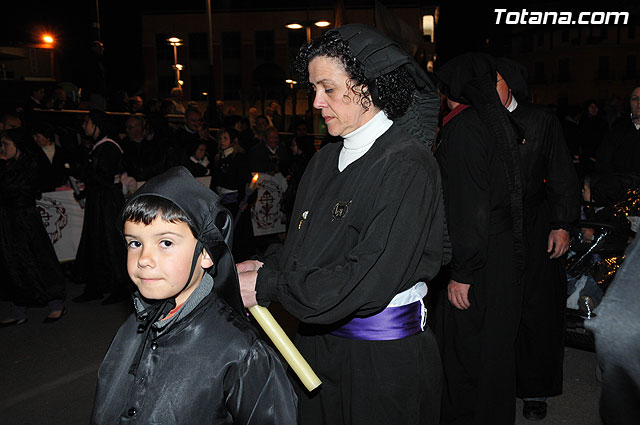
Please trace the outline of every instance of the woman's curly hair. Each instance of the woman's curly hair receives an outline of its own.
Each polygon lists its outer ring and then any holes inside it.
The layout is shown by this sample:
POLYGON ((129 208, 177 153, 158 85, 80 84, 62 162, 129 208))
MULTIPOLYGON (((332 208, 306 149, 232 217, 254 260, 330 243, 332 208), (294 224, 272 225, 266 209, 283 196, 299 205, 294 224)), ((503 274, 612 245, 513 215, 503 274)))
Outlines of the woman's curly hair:
POLYGON ((349 100, 360 103, 363 109, 368 110, 372 104, 385 112, 390 119, 398 118, 404 115, 412 100, 412 95, 415 89, 414 81, 407 71, 401 67, 370 81, 366 79, 364 69, 361 63, 354 57, 349 48, 348 42, 341 38, 337 31, 328 31, 324 35, 308 44, 302 46, 294 62, 293 67, 301 83, 309 92, 313 89, 309 81, 308 65, 314 57, 322 56, 336 59, 340 61, 350 78, 346 83, 347 87, 353 94, 353 99, 346 92, 343 96, 349 100))

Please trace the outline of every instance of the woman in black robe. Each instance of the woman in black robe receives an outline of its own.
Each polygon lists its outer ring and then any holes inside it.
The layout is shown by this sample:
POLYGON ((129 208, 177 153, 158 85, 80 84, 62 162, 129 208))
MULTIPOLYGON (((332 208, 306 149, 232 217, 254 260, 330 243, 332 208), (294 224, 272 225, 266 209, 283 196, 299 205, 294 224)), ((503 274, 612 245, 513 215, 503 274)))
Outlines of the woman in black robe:
POLYGON ((71 300, 75 302, 85 302, 101 298, 106 293, 112 294, 102 302, 106 304, 121 301, 130 295, 127 286, 129 281, 126 275, 126 250, 117 226, 117 221, 124 202, 124 196, 120 176, 123 171, 122 150, 115 138, 109 137, 109 125, 106 114, 100 111, 93 111, 84 119, 83 128, 86 136, 92 139, 94 144, 89 156, 89 160, 82 178, 86 187, 79 197, 87 197, 82 231, 73 271, 73 280, 87 285, 83 293, 71 300))
POLYGON ((439 354, 432 331, 424 325, 426 284, 439 270, 443 256, 444 209, 441 193, 439 170, 430 149, 435 133, 440 99, 428 76, 397 44, 370 26, 351 24, 334 29, 302 48, 296 61, 301 79, 315 89, 314 107, 320 109, 331 135, 344 137, 344 141, 327 146, 313 156, 300 182, 283 251, 263 261, 248 261, 238 265, 240 283, 246 307, 276 301, 301 321, 295 342, 323 382, 319 391, 299 393, 299 422, 305 424, 438 424, 442 378, 439 354))
POLYGON ((48 323, 58 320, 64 314, 65 282, 63 273, 35 202, 39 196, 36 159, 23 147, 21 131, 17 129, 0 133, 1 146, 0 151, 0 270, 3 270, 3 282, 0 286, 2 298, 11 302, 11 312, 9 318, 0 322, 2 326, 22 324, 27 321, 26 307, 49 306, 50 313, 44 321, 48 323))

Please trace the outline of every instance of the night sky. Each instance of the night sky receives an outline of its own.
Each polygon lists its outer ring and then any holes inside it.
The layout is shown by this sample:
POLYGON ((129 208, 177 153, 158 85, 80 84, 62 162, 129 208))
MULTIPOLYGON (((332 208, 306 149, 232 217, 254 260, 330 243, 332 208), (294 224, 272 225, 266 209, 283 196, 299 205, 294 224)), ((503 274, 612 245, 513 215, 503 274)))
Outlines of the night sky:
MULTIPOLYGON (((83 61, 91 41, 96 38, 95 21, 95 0, 78 0, 51 2, 28 0, 15 0, 17 4, 10 13, 4 13, 0 28, 0 44, 5 45, 39 42, 39 35, 47 30, 58 36, 57 56, 62 59, 62 80, 77 81, 82 78, 83 61)), ((623 0, 593 2, 575 1, 553 2, 504 2, 493 0, 472 3, 448 1, 432 2, 421 1, 424 5, 439 4, 441 9, 437 38, 439 62, 443 63, 449 58, 464 51, 484 49, 496 55, 505 55, 509 53, 504 46, 508 45, 508 26, 495 24, 494 8, 503 7, 513 11, 525 7, 529 10, 566 10, 589 11, 607 10, 628 11, 638 7, 635 2, 623 0)), ((206 0, 126 0, 100 0, 100 18, 110 87, 126 89, 131 95, 142 87, 143 71, 140 28, 141 14, 146 13, 168 13, 206 10, 206 0)), ((228 0, 211 0, 215 9, 228 9, 240 3, 247 9, 292 8, 304 9, 308 4, 333 8, 334 1, 246 0, 240 2, 228 0)), ((374 0, 344 0, 345 7, 374 6, 374 0)), ((400 2, 387 0, 382 2, 388 6, 402 4, 416 6, 421 2, 400 2)))

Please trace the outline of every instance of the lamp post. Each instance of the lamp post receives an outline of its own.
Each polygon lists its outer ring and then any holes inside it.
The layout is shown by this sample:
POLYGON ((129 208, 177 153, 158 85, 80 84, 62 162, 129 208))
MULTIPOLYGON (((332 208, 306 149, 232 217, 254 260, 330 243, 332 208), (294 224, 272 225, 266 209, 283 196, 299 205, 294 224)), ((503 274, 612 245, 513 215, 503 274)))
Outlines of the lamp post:
POLYGON ((178 63, 177 54, 177 47, 183 45, 183 40, 177 37, 171 37, 167 39, 169 45, 173 46, 174 60, 174 64, 172 68, 175 70, 175 79, 176 87, 180 87, 182 85, 182 81, 180 78, 180 72, 184 66, 178 63))
POLYGON ((50 49, 50 66, 51 76, 52 80, 55 80, 54 65, 54 52, 55 40, 53 36, 49 34, 43 34, 42 39, 44 43, 44 47, 48 49, 50 49))
POLYGON ((298 84, 298 82, 297 81, 290 79, 285 80, 285 81, 289 86, 291 90, 292 96, 292 118, 293 116, 292 122, 295 123, 295 121, 297 114, 296 108, 297 104, 297 91, 294 86, 298 84))
MULTIPOLYGON (((311 41, 311 26, 314 25, 317 27, 322 28, 329 26, 331 22, 324 20, 319 20, 314 22, 308 20, 301 22, 293 22, 285 25, 287 29, 296 30, 305 28, 306 34, 306 41, 308 45, 311 41)), ((308 96, 308 109, 313 110, 313 98, 310 96, 308 96)), ((293 83, 290 87, 293 88, 293 83)), ((295 116, 295 110, 294 113, 295 116)))

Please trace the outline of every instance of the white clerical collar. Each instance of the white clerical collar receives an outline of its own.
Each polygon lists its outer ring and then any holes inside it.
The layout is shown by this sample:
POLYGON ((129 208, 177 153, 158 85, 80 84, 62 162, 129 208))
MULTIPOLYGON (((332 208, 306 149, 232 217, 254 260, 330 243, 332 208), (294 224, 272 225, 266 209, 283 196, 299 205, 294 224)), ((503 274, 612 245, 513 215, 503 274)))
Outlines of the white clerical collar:
POLYGON ((517 107, 518 106, 518 102, 516 101, 515 97, 511 96, 511 101, 507 108, 509 112, 513 112, 517 107))
POLYGON ((347 166, 365 154, 369 150, 379 136, 383 134, 393 125, 393 121, 390 120, 383 111, 380 111, 369 121, 344 137, 343 147, 340 153, 338 165, 339 171, 343 171, 347 166))
POLYGON ((225 158, 232 154, 234 150, 234 148, 235 147, 231 146, 227 148, 223 151, 223 158, 225 158))

